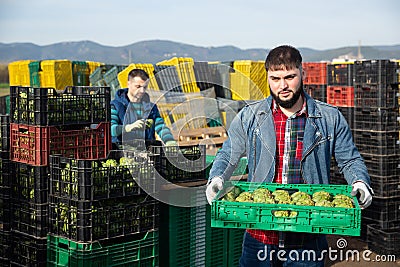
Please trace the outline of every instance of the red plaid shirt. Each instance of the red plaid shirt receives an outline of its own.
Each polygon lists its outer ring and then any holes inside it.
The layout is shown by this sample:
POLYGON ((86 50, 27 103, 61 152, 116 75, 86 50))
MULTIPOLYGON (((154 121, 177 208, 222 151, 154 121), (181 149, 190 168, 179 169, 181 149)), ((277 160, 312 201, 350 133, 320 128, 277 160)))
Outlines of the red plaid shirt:
MULTIPOLYGON (((285 115, 274 101, 273 102, 272 109, 276 135, 276 146, 277 150, 276 165, 276 170, 274 180, 275 183, 303 183, 300 170, 300 164, 303 148, 303 139, 305 123, 307 115, 306 106, 305 100, 302 109, 290 117, 290 118, 285 115)), ((278 245, 279 240, 278 231, 258 230, 247 229, 247 231, 253 238, 265 244, 278 245)))

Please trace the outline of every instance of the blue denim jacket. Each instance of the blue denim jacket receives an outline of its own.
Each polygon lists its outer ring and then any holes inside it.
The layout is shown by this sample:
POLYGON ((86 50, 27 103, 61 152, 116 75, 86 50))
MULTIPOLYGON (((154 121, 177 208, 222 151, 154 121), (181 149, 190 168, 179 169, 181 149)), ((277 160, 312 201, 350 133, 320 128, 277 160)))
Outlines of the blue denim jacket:
MULTIPOLYGON (((308 115, 305 127, 301 165, 301 171, 304 183, 313 184, 329 184, 331 157, 334 156, 340 169, 349 185, 359 180, 369 185, 370 179, 367 169, 361 156, 354 144, 350 129, 344 117, 336 107, 313 99, 305 93, 308 115)), ((209 175, 210 179, 220 175, 224 180, 228 180, 232 174, 240 158, 247 155, 249 172, 247 181, 270 183, 274 180, 276 151, 276 137, 271 107, 272 98, 271 96, 263 100, 247 105, 240 111, 232 122, 228 131, 228 138, 217 154, 209 175)))

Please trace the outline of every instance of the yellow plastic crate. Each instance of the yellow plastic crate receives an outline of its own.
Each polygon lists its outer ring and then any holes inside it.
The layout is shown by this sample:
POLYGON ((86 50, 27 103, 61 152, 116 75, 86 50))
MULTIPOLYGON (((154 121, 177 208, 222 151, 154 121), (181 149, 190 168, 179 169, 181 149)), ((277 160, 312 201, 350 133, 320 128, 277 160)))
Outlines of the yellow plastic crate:
POLYGON ((41 87, 45 88, 46 87, 54 88, 57 90, 63 90, 67 86, 72 86, 73 84, 72 65, 71 61, 67 60, 42 60, 41 63, 41 68, 42 70, 40 74, 41 87))
POLYGON ((263 61, 239 60, 238 61, 234 61, 233 66, 236 72, 230 74, 231 83, 232 99, 235 100, 258 100, 263 99, 269 95, 269 93, 266 70, 265 70, 263 61))
POLYGON ((154 67, 153 65, 148 63, 144 64, 131 63, 130 65, 120 72, 118 74, 118 81, 120 85, 121 88, 126 88, 127 86, 128 75, 131 70, 137 68, 137 69, 141 69, 147 72, 150 78, 150 80, 148 88, 152 90, 159 90, 159 87, 155 78, 154 73, 154 67))
POLYGON ((12 86, 30 86, 30 76, 29 63, 33 61, 34 60, 22 60, 18 61, 12 62, 8 64, 9 78, 9 85, 12 86))

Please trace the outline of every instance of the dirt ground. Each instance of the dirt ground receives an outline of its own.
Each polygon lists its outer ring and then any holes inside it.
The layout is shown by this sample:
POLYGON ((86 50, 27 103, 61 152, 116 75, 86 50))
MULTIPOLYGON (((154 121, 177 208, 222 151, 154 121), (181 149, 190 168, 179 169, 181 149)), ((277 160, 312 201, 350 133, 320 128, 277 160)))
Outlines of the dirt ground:
POLYGON ((332 235, 327 235, 328 241, 329 246, 333 249, 338 249, 337 243, 340 238, 344 239, 347 243, 342 250, 343 252, 342 260, 340 260, 340 253, 331 254, 337 256, 338 260, 333 261, 328 258, 325 265, 327 267, 346 267, 351 266, 374 267, 400 267, 400 259, 398 256, 395 262, 381 262, 383 261, 378 262, 379 259, 384 259, 385 255, 377 254, 373 252, 370 254, 367 253, 365 257, 363 257, 363 251, 368 250, 368 246, 366 242, 357 237, 347 237, 332 235), (349 254, 349 261, 346 261, 345 253, 349 250, 355 250, 359 251, 360 260, 351 260, 351 254, 349 254))

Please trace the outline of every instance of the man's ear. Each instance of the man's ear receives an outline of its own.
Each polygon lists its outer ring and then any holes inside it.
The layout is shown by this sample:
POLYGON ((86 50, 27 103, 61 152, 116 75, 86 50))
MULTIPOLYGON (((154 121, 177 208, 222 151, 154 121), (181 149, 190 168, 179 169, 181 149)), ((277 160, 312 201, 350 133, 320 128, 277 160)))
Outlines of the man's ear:
POLYGON ((306 76, 306 72, 303 68, 301 73, 302 75, 302 80, 304 83, 306 76))

